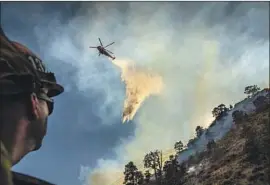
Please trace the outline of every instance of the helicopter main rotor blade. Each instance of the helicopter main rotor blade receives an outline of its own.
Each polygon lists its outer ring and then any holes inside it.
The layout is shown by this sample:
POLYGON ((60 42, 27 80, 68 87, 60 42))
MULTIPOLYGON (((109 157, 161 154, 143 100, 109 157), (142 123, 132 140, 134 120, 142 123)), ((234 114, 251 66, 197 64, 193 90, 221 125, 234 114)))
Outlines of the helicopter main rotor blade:
POLYGON ((100 38, 98 38, 101 45, 103 48, 103 45, 100 38))
POLYGON ((89 48, 96 48, 98 47, 94 47, 90 46, 89 48))
POLYGON ((116 42, 113 42, 104 47, 105 48, 115 43, 116 42))
POLYGON ((106 49, 105 48, 106 51, 112 54, 114 54, 114 53, 106 49))

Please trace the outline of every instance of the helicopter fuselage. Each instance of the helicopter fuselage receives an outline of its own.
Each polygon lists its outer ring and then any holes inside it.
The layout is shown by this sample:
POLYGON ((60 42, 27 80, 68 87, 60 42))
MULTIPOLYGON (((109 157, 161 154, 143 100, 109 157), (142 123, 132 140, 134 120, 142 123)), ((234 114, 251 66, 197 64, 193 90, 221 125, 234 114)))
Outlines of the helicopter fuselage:
POLYGON ((102 42, 101 42, 100 38, 98 38, 100 43, 100 45, 96 47, 91 46, 88 48, 96 48, 99 52, 99 57, 101 54, 109 57, 113 59, 114 61, 115 57, 110 55, 109 53, 114 54, 112 52, 106 49, 105 48, 115 43, 113 42, 109 44, 104 47, 103 46, 102 42))
POLYGON ((102 54, 109 57, 113 59, 114 59, 116 58, 112 56, 103 48, 105 47, 99 46, 97 48, 100 54, 102 54))
POLYGON ((106 52, 102 46, 98 46, 97 48, 100 53, 103 54, 106 52))

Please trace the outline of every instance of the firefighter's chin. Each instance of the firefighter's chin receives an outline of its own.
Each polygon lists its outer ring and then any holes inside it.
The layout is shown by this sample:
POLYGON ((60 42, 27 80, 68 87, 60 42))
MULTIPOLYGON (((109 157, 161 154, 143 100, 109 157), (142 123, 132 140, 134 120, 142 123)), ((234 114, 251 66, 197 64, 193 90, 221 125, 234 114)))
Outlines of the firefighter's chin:
POLYGON ((41 140, 37 140, 31 139, 33 140, 29 140, 28 147, 27 147, 29 151, 29 152, 39 150, 41 148, 42 144, 42 140, 40 141, 41 140))
POLYGON ((34 151, 40 148, 40 146, 36 145, 36 142, 35 141, 31 139, 32 140, 26 140, 25 145, 23 146, 18 150, 19 152, 13 156, 12 157, 12 164, 14 165, 18 163, 23 157, 29 153, 29 152, 34 151))

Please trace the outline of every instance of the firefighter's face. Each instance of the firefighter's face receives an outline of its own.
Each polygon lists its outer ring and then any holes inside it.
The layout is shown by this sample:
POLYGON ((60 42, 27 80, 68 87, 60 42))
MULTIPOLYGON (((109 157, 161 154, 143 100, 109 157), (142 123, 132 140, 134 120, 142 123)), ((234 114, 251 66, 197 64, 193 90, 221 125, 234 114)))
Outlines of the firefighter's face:
POLYGON ((34 118, 29 126, 29 136, 33 139, 34 139, 36 144, 35 149, 36 150, 37 150, 41 147, 43 139, 47 132, 47 127, 48 117, 52 110, 51 109, 49 105, 51 102, 45 98, 47 92, 45 88, 40 94, 36 94, 36 96, 34 97, 32 97, 32 102, 34 118))

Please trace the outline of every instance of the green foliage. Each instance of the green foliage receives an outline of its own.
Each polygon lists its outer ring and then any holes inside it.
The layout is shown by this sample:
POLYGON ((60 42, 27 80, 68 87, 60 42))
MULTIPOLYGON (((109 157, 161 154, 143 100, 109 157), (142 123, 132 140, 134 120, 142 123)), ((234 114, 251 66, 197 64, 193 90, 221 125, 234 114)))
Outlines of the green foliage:
POLYGON ((249 98, 253 96, 259 91, 260 91, 260 88, 256 85, 253 85, 245 87, 245 89, 244 93, 248 95, 248 99, 249 98))
POLYGON ((223 104, 218 105, 220 106, 215 107, 212 111, 212 113, 213 117, 214 117, 218 120, 221 118, 226 115, 229 109, 230 108, 228 108, 223 104))
POLYGON ((184 146, 182 142, 183 141, 179 141, 175 143, 174 148, 178 156, 182 151, 184 146))
POLYGON ((125 164, 125 169, 124 174, 125 176, 124 183, 122 184, 127 185, 142 185, 144 180, 144 177, 141 171, 138 171, 137 167, 136 167, 132 161, 130 162, 126 165, 125 164))
POLYGON ((199 126, 197 126, 195 130, 196 131, 196 135, 198 138, 202 135, 204 130, 203 127, 199 126))
POLYGON ((161 177, 162 164, 163 163, 162 160, 162 152, 157 150, 153 152, 151 152, 147 154, 146 155, 144 159, 144 167, 147 168, 153 169, 154 171, 155 176, 156 180, 160 178, 158 177, 161 177))

